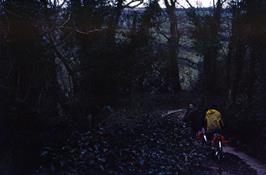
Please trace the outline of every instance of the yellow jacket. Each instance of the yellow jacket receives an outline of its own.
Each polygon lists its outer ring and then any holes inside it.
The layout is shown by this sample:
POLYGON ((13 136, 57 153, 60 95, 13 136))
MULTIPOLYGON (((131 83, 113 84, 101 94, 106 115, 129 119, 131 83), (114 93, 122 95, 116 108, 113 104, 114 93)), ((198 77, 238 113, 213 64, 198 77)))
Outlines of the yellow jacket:
POLYGON ((210 131, 216 129, 221 129, 221 128, 223 125, 222 116, 221 118, 221 113, 218 111, 214 109, 209 109, 206 113, 205 119, 206 121, 207 127, 207 131, 210 131))

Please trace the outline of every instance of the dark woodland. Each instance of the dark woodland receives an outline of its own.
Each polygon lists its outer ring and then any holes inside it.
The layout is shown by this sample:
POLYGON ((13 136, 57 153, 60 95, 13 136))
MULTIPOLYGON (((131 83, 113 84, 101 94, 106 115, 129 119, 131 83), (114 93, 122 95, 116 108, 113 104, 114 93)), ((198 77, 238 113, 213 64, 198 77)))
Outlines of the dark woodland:
POLYGON ((198 108, 198 116, 204 117, 206 110, 213 104, 221 112, 224 122, 223 134, 233 147, 262 163, 266 161, 266 92, 266 4, 265 0, 215 0, 210 7, 198 7, 193 5, 193 0, 159 0, 74 0, 0 0, 0 158, 0 175, 78 175, 101 174, 150 174, 213 175, 217 174, 240 175, 265 174, 259 170, 253 167, 239 156, 227 153, 224 160, 218 163, 209 156, 210 148, 199 143, 191 132, 190 124, 179 118, 180 113, 165 114, 172 110, 182 109, 187 110, 190 103, 198 108))

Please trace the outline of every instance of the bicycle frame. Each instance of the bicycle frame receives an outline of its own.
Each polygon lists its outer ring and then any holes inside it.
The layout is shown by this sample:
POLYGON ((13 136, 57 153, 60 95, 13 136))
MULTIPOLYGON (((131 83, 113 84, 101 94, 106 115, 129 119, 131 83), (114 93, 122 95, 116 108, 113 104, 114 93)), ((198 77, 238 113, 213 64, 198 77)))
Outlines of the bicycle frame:
POLYGON ((223 155, 223 144, 225 141, 224 137, 222 135, 218 134, 214 134, 212 141, 212 145, 214 148, 214 154, 219 161, 222 159, 223 155))

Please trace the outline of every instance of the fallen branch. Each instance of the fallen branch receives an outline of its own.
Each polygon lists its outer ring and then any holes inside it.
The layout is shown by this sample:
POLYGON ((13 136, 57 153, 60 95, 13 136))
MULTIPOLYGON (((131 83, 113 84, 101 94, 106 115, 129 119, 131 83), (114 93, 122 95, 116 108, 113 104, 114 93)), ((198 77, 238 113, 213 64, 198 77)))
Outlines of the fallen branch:
POLYGON ((176 110, 172 110, 167 112, 168 113, 162 114, 162 118, 163 117, 173 114, 182 112, 186 112, 186 109, 180 109, 176 110))

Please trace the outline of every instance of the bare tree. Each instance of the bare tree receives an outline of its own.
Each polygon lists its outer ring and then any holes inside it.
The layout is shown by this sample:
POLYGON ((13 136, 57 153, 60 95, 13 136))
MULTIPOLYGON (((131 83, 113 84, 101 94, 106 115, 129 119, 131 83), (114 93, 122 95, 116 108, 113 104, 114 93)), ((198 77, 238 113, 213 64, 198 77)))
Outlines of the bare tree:
POLYGON ((180 33, 177 26, 176 4, 178 2, 175 0, 164 0, 164 3, 166 7, 166 11, 168 15, 170 23, 170 37, 168 43, 169 41, 169 67, 168 84, 172 90, 180 90, 181 88, 180 83, 179 72, 179 68, 177 62, 178 50, 180 37, 180 33))
POLYGON ((116 30, 118 27, 119 21, 122 13, 125 8, 135 8, 142 4, 143 2, 143 0, 132 0, 128 2, 125 1, 127 0, 114 0, 113 5, 113 10, 111 14, 110 21, 108 27, 108 35, 111 42, 113 42, 115 40, 116 30))
POLYGON ((234 102, 236 98, 236 94, 238 93, 238 89, 241 77, 243 70, 244 62, 245 46, 245 42, 243 36, 243 29, 242 31, 243 23, 243 16, 241 15, 242 11, 242 8, 239 2, 234 2, 232 1, 230 5, 231 7, 232 15, 231 28, 229 44, 229 49, 226 67, 226 78, 228 93, 228 99, 230 102, 234 102))
POLYGON ((208 92, 216 92, 218 87, 217 82, 218 73, 217 75, 217 59, 219 55, 219 51, 221 48, 220 41, 221 19, 222 7, 225 2, 221 0, 213 1, 213 10, 211 14, 203 15, 197 12, 198 9, 191 4, 189 0, 185 0, 190 7, 189 15, 190 19, 194 25, 193 34, 193 38, 195 41, 195 48, 203 57, 203 73, 201 77, 203 81, 203 85, 204 89, 208 92))

